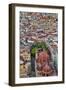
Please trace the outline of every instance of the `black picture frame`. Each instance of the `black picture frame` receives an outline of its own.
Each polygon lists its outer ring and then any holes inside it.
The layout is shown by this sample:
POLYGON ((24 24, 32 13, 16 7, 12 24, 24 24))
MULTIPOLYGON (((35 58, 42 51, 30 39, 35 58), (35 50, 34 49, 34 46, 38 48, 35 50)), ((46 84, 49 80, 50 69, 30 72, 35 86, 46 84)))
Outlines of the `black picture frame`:
POLYGON ((56 6, 50 5, 52 6, 48 5, 37 5, 29 4, 25 4, 11 3, 13 4, 9 4, 9 85, 12 86, 23 86, 28 85, 26 86, 33 85, 39 85, 52 84, 57 84, 64 83, 64 6, 56 6), (62 36, 62 81, 58 81, 46 82, 38 82, 37 80, 37 83, 25 83, 15 84, 15 7, 28 7, 41 8, 47 8, 51 9, 49 8, 54 9, 58 9, 62 10, 62 31, 63 29, 62 36))

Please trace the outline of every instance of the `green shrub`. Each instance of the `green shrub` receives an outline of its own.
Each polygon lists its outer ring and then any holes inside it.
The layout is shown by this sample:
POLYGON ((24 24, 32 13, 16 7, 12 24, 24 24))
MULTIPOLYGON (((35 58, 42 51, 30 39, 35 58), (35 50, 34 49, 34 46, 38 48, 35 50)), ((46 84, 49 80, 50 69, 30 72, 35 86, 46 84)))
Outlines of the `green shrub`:
POLYGON ((32 45, 31 52, 32 56, 35 56, 36 50, 40 48, 47 50, 48 50, 48 48, 45 42, 36 42, 36 43, 32 45))

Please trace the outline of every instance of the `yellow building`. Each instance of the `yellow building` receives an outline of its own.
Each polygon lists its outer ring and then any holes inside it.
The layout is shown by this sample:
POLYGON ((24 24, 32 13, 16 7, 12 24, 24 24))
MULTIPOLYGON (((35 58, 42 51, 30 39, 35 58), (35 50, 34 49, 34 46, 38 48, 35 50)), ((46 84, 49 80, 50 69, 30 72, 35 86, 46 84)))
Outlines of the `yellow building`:
POLYGON ((31 57, 30 59, 30 53, 26 50, 24 50, 21 54, 20 52, 20 56, 22 56, 24 60, 30 61, 31 57))

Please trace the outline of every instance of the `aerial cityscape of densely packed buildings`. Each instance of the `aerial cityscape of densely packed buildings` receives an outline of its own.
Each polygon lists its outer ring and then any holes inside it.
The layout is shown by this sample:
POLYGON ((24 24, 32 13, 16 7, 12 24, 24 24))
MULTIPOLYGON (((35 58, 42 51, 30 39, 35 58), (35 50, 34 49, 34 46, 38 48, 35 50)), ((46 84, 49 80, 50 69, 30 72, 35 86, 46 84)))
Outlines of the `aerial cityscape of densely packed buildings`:
MULTIPOLYGON (((33 73, 36 73, 36 75, 34 76, 50 76, 57 75, 58 73, 57 59, 58 53, 58 48, 57 50, 58 46, 58 15, 55 13, 47 13, 31 12, 20 12, 20 18, 19 16, 20 20, 19 22, 20 38, 20 77, 28 77, 32 75, 33 77, 33 73), (46 59, 47 62, 43 62, 46 64, 42 67, 44 68, 43 70, 45 71, 40 70, 42 71, 40 75, 39 74, 39 73, 37 74, 36 72, 41 72, 37 69, 36 70, 37 65, 39 65, 35 60, 31 61, 31 48, 33 44, 38 43, 36 42, 42 43, 40 42, 45 42, 51 54, 51 57, 52 61, 50 61, 50 64, 46 63, 48 62, 46 59), (31 72, 32 68, 31 70, 32 66, 31 68, 32 63, 36 63, 32 65, 34 66, 32 67, 35 67, 35 72, 34 72, 32 73, 31 74, 32 70, 31 72), (42 73, 43 71, 43 75, 42 73), (50 65, 51 64, 53 65, 50 65)), ((44 58, 48 58, 46 56, 47 56, 46 52, 43 51, 45 49, 42 49, 42 51, 40 49, 41 53, 39 54, 41 58, 42 56, 43 58, 44 54, 45 56, 44 58), (43 52, 43 56, 40 54, 43 52)), ((38 48, 41 49, 41 48, 42 47, 38 48)))

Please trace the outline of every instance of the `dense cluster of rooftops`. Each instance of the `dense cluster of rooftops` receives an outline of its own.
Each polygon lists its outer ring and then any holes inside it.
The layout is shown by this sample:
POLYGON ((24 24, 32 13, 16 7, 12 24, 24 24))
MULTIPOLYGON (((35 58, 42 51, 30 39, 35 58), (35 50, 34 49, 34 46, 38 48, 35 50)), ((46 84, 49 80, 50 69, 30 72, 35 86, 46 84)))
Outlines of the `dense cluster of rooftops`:
MULTIPOLYGON (((23 58, 28 60, 29 62, 30 60, 30 48, 34 43, 39 42, 46 42, 48 46, 51 50, 51 52, 52 54, 55 50, 55 53, 59 52, 57 51, 58 45, 58 30, 57 32, 58 28, 57 26, 58 22, 58 15, 55 13, 45 13, 31 12, 20 12, 20 57, 23 56, 23 58)), ((24 61, 25 60, 22 61, 21 59, 20 63, 22 64, 24 61)))

